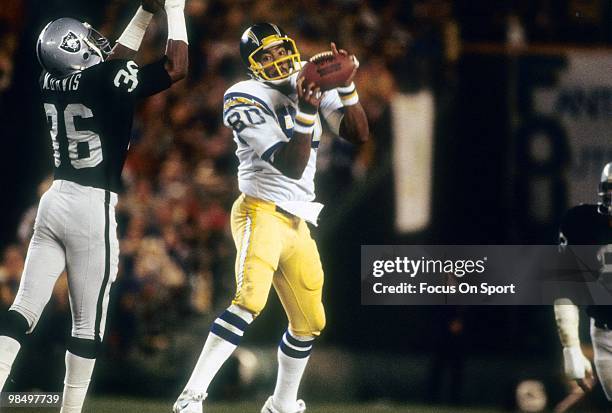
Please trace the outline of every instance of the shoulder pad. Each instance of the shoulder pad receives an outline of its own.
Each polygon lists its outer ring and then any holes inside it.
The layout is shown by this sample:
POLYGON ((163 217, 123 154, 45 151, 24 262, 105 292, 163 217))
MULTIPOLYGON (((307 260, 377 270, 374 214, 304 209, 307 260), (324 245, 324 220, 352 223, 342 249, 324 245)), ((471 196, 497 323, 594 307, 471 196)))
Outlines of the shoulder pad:
POLYGON ((250 105, 257 106, 265 112, 274 117, 272 108, 273 106, 270 96, 270 87, 254 80, 246 80, 238 83, 229 88, 224 95, 224 105, 223 110, 224 112, 230 109, 234 106, 241 105, 250 105))

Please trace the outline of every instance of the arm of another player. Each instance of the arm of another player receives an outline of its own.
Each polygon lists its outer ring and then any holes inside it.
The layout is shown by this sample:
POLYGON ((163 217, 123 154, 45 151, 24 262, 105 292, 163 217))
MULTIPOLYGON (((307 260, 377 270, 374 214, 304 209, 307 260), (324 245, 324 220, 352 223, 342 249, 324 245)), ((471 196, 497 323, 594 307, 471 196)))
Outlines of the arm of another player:
POLYGON ((179 81, 187 76, 188 66, 188 40, 184 12, 185 0, 166 0, 165 5, 165 10, 167 15, 168 31, 168 39, 166 51, 167 60, 165 66, 167 72, 171 79, 172 83, 179 81))
MULTIPOLYGON (((164 7, 167 15, 168 33, 168 38, 166 50, 166 56, 163 62, 158 62, 145 66, 140 70, 139 77, 144 80, 143 85, 146 87, 141 87, 138 94, 142 96, 148 96, 166 88, 161 86, 165 82, 158 82, 159 89, 154 87, 151 91, 145 86, 151 83, 147 82, 147 78, 160 79, 159 70, 155 70, 157 66, 162 65, 170 79, 170 83, 174 83, 186 77, 188 68, 188 43, 184 12, 184 0, 166 0, 164 7)), ((154 12, 161 10, 160 0, 142 0, 142 5, 124 32, 119 39, 108 60, 129 59, 133 58, 139 48, 150 20, 154 12)))
MULTIPOLYGON (((337 89, 344 107, 344 115, 341 122, 339 132, 340 136, 355 144, 364 144, 369 138, 369 127, 367 117, 363 108, 359 102, 359 98, 353 80, 359 67, 359 63, 355 56, 351 54, 351 57, 355 63, 355 67, 351 75, 345 85, 337 89)), ((331 46, 332 53, 339 54, 348 55, 347 51, 342 49, 338 50, 335 44, 332 41, 331 46)))
POLYGON ((139 7, 134 16, 117 41, 111 52, 107 60, 125 59, 130 60, 134 58, 138 51, 152 17, 164 7, 164 0, 142 0, 142 5, 139 7))
POLYGON ((292 139, 284 143, 275 151, 272 162, 273 166, 286 176, 293 179, 300 179, 310 159, 311 151, 312 135, 314 131, 315 121, 322 98, 322 94, 319 87, 317 87, 312 83, 304 86, 304 78, 300 77, 297 81, 296 85, 298 97, 298 111, 295 117, 294 133, 292 139))
POLYGON ((555 300, 554 305, 555 318, 561 343, 563 347, 564 369, 566 375, 570 380, 575 380, 585 393, 593 388, 595 381, 591 364, 588 359, 584 356, 581 348, 578 331, 579 321, 579 308, 566 298, 555 300))
POLYGON ((100 84, 104 86, 110 82, 113 87, 113 96, 120 102, 130 102, 135 98, 147 97, 169 88, 172 84, 184 78, 187 74, 188 62, 188 44, 184 13, 184 0, 167 0, 165 6, 168 23, 168 38, 166 54, 163 58, 140 67, 133 60, 116 59, 103 65, 101 71, 102 78, 100 84))

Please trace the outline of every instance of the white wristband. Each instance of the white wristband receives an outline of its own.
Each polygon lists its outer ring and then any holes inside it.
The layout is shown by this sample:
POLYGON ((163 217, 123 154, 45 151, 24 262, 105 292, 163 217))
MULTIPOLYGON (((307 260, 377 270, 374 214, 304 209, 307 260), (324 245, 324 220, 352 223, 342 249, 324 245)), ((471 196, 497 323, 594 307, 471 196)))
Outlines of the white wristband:
POLYGON ((167 19, 168 27, 168 39, 177 40, 183 41, 188 44, 188 40, 185 19, 184 13, 182 9, 177 7, 173 7, 171 8, 166 8, 167 19))
POLYGON ((154 14, 144 10, 141 5, 138 9, 134 16, 117 41, 119 43, 134 51, 138 51, 149 24, 154 14))
POLYGON ((563 347, 580 347, 579 333, 578 331, 579 323, 579 312, 578 307, 573 304, 569 299, 557 299, 554 303, 554 310, 556 322, 561 343, 563 347))
POLYGON ((351 82, 350 86, 336 88, 340 97, 343 106, 349 106, 357 104, 359 101, 359 96, 358 96, 354 82, 351 82))
POLYGON ((314 132, 316 113, 314 114, 305 113, 298 110, 296 114, 295 119, 294 131, 300 133, 307 134, 311 134, 314 132))

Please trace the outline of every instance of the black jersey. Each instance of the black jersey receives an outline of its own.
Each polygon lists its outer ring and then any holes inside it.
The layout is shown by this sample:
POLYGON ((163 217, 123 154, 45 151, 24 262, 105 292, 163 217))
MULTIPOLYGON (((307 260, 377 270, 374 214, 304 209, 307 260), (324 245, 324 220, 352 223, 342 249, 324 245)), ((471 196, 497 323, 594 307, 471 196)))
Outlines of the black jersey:
POLYGON ((46 72, 41 75, 40 84, 44 109, 49 127, 53 147, 54 167, 54 179, 68 180, 86 186, 90 186, 117 192, 122 188, 120 179, 130 140, 134 107, 138 98, 149 96, 169 87, 172 82, 164 67, 165 59, 139 68, 135 62, 121 59, 107 61, 84 70, 57 79, 46 72))
MULTIPOLYGON (((583 204, 569 210, 563 220, 560 230, 561 243, 566 244, 570 249, 572 245, 594 245, 590 254, 581 254, 581 265, 601 276, 604 272, 608 273, 612 262, 612 229, 610 216, 598 213, 598 205, 591 205, 583 204)), ((588 315, 605 323, 612 324, 612 306, 601 306, 589 305, 586 309, 588 315)))

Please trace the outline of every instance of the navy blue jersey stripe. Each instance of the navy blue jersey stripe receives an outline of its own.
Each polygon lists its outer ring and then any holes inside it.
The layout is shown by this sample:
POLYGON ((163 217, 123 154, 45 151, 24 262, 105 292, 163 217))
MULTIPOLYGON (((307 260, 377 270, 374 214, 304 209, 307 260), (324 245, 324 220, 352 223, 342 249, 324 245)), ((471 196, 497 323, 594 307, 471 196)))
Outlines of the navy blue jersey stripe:
POLYGON ((285 143, 281 141, 276 143, 269 148, 262 154, 261 159, 266 160, 264 161, 269 161, 269 160, 273 154, 279 147, 285 143))
POLYGON ((232 105, 232 106, 224 110, 223 114, 223 118, 224 117, 232 110, 236 108, 242 107, 246 107, 262 109, 260 106, 253 104, 242 103, 240 104, 232 105))
POLYGON ((224 96, 224 101, 231 98, 236 97, 241 97, 253 100, 257 102, 263 106, 262 108, 265 112, 271 116, 274 116, 273 112, 265 102, 259 98, 255 96, 249 94, 238 92, 231 92, 233 93, 229 93, 224 96))
POLYGON ((240 336, 234 333, 218 324, 214 323, 211 328, 211 332, 223 339, 237 346, 239 345, 241 338, 240 336))
POLYGON ((237 328, 238 328, 243 331, 245 331, 249 325, 250 324, 237 315, 227 310, 226 310, 218 317, 222 320, 223 320, 237 328))

